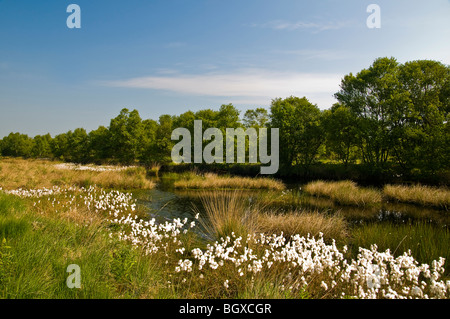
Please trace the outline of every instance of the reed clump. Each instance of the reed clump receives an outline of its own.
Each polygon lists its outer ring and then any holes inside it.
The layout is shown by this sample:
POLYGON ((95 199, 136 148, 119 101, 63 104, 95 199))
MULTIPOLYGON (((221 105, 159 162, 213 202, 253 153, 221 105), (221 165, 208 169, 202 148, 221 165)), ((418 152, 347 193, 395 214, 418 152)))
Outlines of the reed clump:
POLYGON ((278 235, 282 234, 287 238, 297 235, 306 236, 317 236, 321 233, 324 238, 330 241, 334 239, 338 241, 343 242, 348 236, 348 230, 346 220, 338 214, 332 215, 327 215, 318 211, 301 211, 297 210, 281 213, 270 209, 256 202, 251 202, 245 192, 237 191, 226 191, 206 192, 201 192, 200 197, 201 201, 206 213, 206 221, 204 226, 210 238, 219 238, 233 235, 246 237, 250 234, 259 233, 263 233, 267 235, 278 235))
POLYGON ((383 196, 387 199, 385 200, 414 204, 424 206, 429 206, 438 208, 448 210, 450 209, 450 190, 446 188, 440 188, 421 185, 406 186, 402 185, 386 185, 383 189, 383 196))
POLYGON ((212 173, 207 173, 203 175, 199 175, 193 173, 189 174, 184 174, 183 178, 174 182, 174 187, 182 189, 260 189, 283 190, 285 189, 285 185, 281 182, 275 179, 262 177, 252 178, 248 177, 228 176, 229 175, 222 176, 212 173))
POLYGON ((312 196, 325 197, 329 198, 338 204, 342 205, 361 206, 372 205, 381 203, 382 199, 381 193, 375 189, 359 187, 355 182, 347 180, 344 181, 332 182, 318 180, 307 184, 303 188, 305 192, 312 196))
POLYGON ((250 205, 248 201, 246 201, 243 193, 235 190, 224 190, 213 192, 204 192, 200 195, 200 199, 206 214, 206 219, 202 223, 208 237, 216 239, 233 235, 245 237, 255 232, 257 228, 256 209, 250 205))
POLYGON ((309 235, 317 237, 322 233, 324 239, 330 241, 334 239, 339 242, 344 242, 348 235, 348 225, 344 218, 339 215, 326 215, 317 211, 290 211, 292 212, 284 213, 266 212, 258 215, 257 220, 258 230, 266 234, 278 234, 282 233, 288 238, 298 234, 305 237, 309 235))

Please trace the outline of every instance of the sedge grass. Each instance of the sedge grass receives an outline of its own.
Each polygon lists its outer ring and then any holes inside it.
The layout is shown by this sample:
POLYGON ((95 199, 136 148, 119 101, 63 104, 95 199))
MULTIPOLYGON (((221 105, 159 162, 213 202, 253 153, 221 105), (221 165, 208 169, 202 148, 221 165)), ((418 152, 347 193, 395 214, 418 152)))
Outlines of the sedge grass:
POLYGON ((353 181, 344 181, 332 182, 322 181, 311 182, 304 186, 304 191, 312 196, 325 197, 329 198, 339 205, 363 206, 381 203, 382 199, 381 193, 375 189, 358 187, 353 181))
POLYGON ((258 230, 266 234, 278 234, 282 233, 288 238, 298 234, 305 237, 309 235, 316 237, 318 237, 321 232, 324 239, 330 242, 334 239, 339 242, 344 242, 348 236, 347 222, 340 215, 326 215, 317 211, 293 211, 286 213, 281 213, 267 212, 259 214, 257 220, 258 230))
POLYGON ((214 239, 218 239, 222 237, 231 236, 233 233, 237 236, 242 236, 243 238, 252 233, 256 230, 255 218, 256 214, 255 210, 245 199, 244 193, 234 190, 235 191, 225 190, 221 191, 211 192, 206 191, 200 194, 200 199, 206 214, 206 219, 203 223, 204 228, 208 237, 214 239))
POLYGON ((376 244, 381 252, 389 248, 394 255, 398 256, 411 249, 412 254, 419 262, 431 264, 432 261, 442 257, 446 258, 446 276, 450 275, 448 267, 450 255, 450 231, 446 228, 441 227, 423 222, 417 222, 412 224, 401 224, 401 225, 389 223, 373 223, 357 227, 352 232, 352 237, 351 242, 354 249, 354 254, 357 255, 357 247, 362 247, 369 248, 372 244, 376 244))
POLYGON ((194 173, 184 174, 182 178, 174 182, 174 187, 182 189, 263 189, 282 190, 286 188, 283 183, 277 180, 270 178, 259 177, 255 178, 223 175, 223 176, 212 173, 207 173, 203 175, 198 175, 194 173))
POLYGON ((450 190, 446 188, 441 188, 419 185, 410 186, 396 185, 386 185, 383 189, 383 195, 387 200, 399 202, 408 203, 424 206, 429 206, 438 208, 448 210, 450 209, 450 190))

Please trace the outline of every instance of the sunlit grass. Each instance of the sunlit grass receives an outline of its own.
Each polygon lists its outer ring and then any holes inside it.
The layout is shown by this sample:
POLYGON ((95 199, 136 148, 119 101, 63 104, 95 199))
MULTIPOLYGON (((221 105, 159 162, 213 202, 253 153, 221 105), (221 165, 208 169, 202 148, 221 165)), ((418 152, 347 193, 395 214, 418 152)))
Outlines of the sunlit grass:
POLYGON ((145 168, 141 167, 132 167, 119 170, 98 170, 100 171, 92 170, 77 170, 70 166, 66 166, 62 163, 40 160, 27 160, 15 158, 13 159, 0 159, 0 187, 7 189, 16 189, 21 188, 26 189, 41 188, 45 187, 49 188, 56 185, 64 187, 71 186, 88 187, 92 185, 96 185, 105 188, 130 189, 150 189, 155 187, 155 183, 147 178, 145 168))
POLYGON ((181 179, 174 181, 174 187, 182 189, 263 189, 282 190, 286 188, 283 183, 277 180, 271 178, 261 177, 252 178, 248 177, 230 176, 223 176, 212 173, 207 173, 202 175, 193 173, 187 174, 186 173, 181 176, 181 179))
POLYGON ((204 223, 204 227, 208 236, 212 239, 218 239, 222 237, 231 236, 233 232, 235 235, 244 237, 256 231, 256 216, 257 212, 255 208, 251 206, 246 198, 244 193, 237 191, 226 191, 204 192, 200 193, 200 199, 206 214, 204 223))
MULTIPOLYGON (((384 224, 349 228, 342 216, 325 214, 320 211, 296 210, 278 211, 266 204, 277 200, 277 194, 296 204, 303 204, 304 198, 297 199, 298 194, 271 190, 272 196, 265 202, 250 190, 198 190, 206 216, 202 216, 203 228, 196 226, 194 221, 172 221, 165 224, 150 223, 147 211, 135 206, 131 194, 94 188, 61 188, 56 193, 34 192, 21 190, 11 196, 0 191, 0 240, 5 238, 0 247, 0 298, 263 298, 340 298, 344 296, 370 297, 375 295, 359 294, 359 287, 366 291, 367 279, 348 276, 344 271, 349 264, 343 264, 343 258, 359 258, 358 270, 363 277, 366 272, 365 265, 375 259, 359 257, 358 248, 378 244, 381 250, 389 248, 397 255, 410 248, 421 262, 430 263, 438 257, 448 257, 448 231, 421 225, 390 228, 384 224), (67 274, 66 269, 69 264, 78 264, 82 272, 82 289, 69 289, 66 284, 67 274), (208 256, 200 269, 200 251, 208 256), (346 251, 338 249, 350 242, 351 252, 346 251), (39 195, 34 197, 22 196, 29 193, 39 195), (208 236, 202 236, 205 229, 208 236)), ((46 184, 39 174, 30 181, 46 184)), ((14 175, 3 179, 10 182, 8 189, 14 185, 14 175)), ((52 174, 53 166, 47 166, 42 174, 52 174)), ((398 293, 407 286, 396 285, 398 293)), ((409 260, 406 267, 416 268, 409 260)), ((423 288, 424 293, 430 291, 428 286, 423 288)), ((413 284, 408 282, 407 287, 412 288, 413 284)), ((391 272, 397 268, 389 266, 391 272)))
POLYGON ((313 196, 321 196, 329 198, 338 204, 343 205, 349 205, 360 206, 371 205, 381 203, 382 199, 381 193, 375 189, 359 187, 356 183, 349 181, 328 182, 326 181, 317 181, 306 184, 303 188, 306 193, 313 196))
POLYGON ((450 207, 450 190, 446 188, 441 188, 419 185, 410 186, 396 185, 386 185, 383 189, 383 196, 385 196, 387 200, 413 204, 425 206, 430 206, 448 210, 450 207))
POLYGON ((310 235, 318 237, 321 232, 325 240, 330 241, 333 239, 342 243, 347 239, 348 233, 348 226, 344 218, 338 215, 332 215, 328 216, 317 211, 290 211, 292 212, 282 213, 266 212, 258 215, 257 220, 258 230, 267 234, 278 234, 282 233, 289 238, 297 234, 301 236, 306 236, 310 235))

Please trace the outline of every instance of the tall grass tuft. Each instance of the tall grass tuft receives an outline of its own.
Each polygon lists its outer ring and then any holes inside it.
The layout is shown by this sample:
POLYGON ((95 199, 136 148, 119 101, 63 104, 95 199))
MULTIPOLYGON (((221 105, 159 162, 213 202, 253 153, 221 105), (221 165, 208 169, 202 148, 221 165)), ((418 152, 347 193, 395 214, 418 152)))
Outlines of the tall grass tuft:
POLYGON ((383 189, 383 194, 386 198, 388 200, 419 205, 424 206, 430 206, 442 209, 449 210, 450 208, 450 190, 446 188, 439 188, 427 186, 419 185, 410 186, 396 185, 386 185, 383 189))
POLYGON ((226 191, 204 192, 199 196, 206 213, 206 221, 203 221, 206 232, 210 238, 217 239, 232 235, 245 238, 248 234, 263 233, 267 235, 279 235, 282 233, 287 238, 298 234, 306 237, 307 235, 318 236, 321 232, 324 238, 330 241, 334 239, 342 243, 348 236, 347 224, 343 217, 336 215, 326 215, 316 211, 292 211, 285 213, 280 213, 273 210, 269 210, 264 206, 257 202, 251 203, 245 193, 240 191, 226 191))
POLYGON ((346 180, 347 181, 330 182, 318 180, 320 181, 311 182, 304 186, 304 191, 313 196, 321 196, 329 198, 336 203, 341 205, 362 206, 371 205, 381 203, 382 199, 381 193, 375 189, 358 187, 355 182, 346 180))
POLYGON ((193 173, 189 174, 184 174, 182 179, 174 181, 174 188, 195 189, 263 189, 282 190, 286 188, 283 183, 275 179, 262 177, 255 178, 232 176, 222 176, 212 173, 207 173, 203 175, 199 175, 193 173))
POLYGON ((232 235, 246 237, 256 231, 256 209, 249 204, 242 192, 227 190, 212 192, 204 192, 200 195, 200 199, 206 214, 206 220, 202 219, 203 226, 208 237, 214 239, 224 238, 232 235))
POLYGON ((339 242, 344 242, 348 236, 348 229, 347 224, 344 218, 338 215, 326 215, 317 211, 307 212, 309 211, 294 211, 286 213, 281 213, 267 212, 259 214, 257 220, 258 229, 265 234, 279 234, 282 232, 288 238, 297 234, 306 237, 309 235, 316 237, 321 233, 323 234, 323 238, 331 243, 332 238, 339 242))

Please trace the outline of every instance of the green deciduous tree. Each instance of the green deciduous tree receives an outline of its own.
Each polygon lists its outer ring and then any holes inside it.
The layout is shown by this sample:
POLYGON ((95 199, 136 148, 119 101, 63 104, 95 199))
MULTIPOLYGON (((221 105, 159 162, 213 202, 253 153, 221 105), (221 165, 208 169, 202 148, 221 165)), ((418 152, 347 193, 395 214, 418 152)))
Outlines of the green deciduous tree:
POLYGON ((345 76, 341 83, 341 90, 335 96, 338 101, 350 109, 356 118, 355 125, 356 129, 355 134, 357 142, 362 154, 363 161, 375 167, 380 167, 387 162, 393 150, 394 141, 399 129, 403 124, 405 120, 403 115, 408 107, 409 100, 407 92, 402 89, 398 78, 399 70, 399 63, 393 58, 379 58, 369 68, 361 71, 355 76, 352 74, 345 76))
POLYGON ((357 144, 356 137, 356 129, 355 124, 356 118, 349 108, 343 105, 337 103, 329 110, 325 110, 323 114, 323 128, 326 139, 326 145, 329 151, 333 152, 342 163, 346 165, 355 157, 355 149, 357 144))
POLYGON ((395 146, 395 155, 398 162, 408 169, 414 168, 423 168, 427 170, 436 170, 448 166, 450 161, 448 149, 448 121, 450 109, 450 91, 448 90, 450 81, 450 68, 436 61, 420 60, 406 63, 400 67, 399 78, 402 87, 409 96, 409 106, 404 115, 404 121, 403 130, 398 134, 395 146))
POLYGON ((10 133, 9 135, 3 138, 2 143, 2 153, 4 156, 25 157, 32 157, 32 151, 34 144, 34 140, 25 134, 15 133, 10 133))
POLYGON ((137 110, 129 111, 128 109, 124 108, 117 117, 111 120, 109 128, 110 136, 110 146, 111 156, 123 164, 130 164, 139 158, 144 150, 141 143, 144 133, 144 129, 141 118, 137 110))
POLYGON ((247 128, 253 127, 253 128, 257 129, 266 127, 269 121, 269 115, 267 110, 263 108, 257 108, 255 109, 251 109, 246 111, 244 115, 243 122, 244 126, 247 128))
POLYGON ((174 118, 168 114, 160 116, 156 132, 155 142, 153 146, 153 156, 156 161, 161 162, 167 162, 171 161, 171 151, 174 143, 171 139, 172 132, 174 128, 173 125, 174 118))
POLYGON ((107 159, 111 157, 111 153, 109 148, 110 142, 110 134, 108 129, 104 126, 100 126, 95 130, 89 132, 88 137, 88 157, 90 161, 95 163, 100 164, 107 159))
POLYGON ((52 157, 51 144, 52 139, 50 134, 45 134, 47 135, 38 135, 34 137, 34 144, 32 150, 32 155, 33 157, 42 158, 48 158, 52 157))
POLYGON ((301 165, 306 168, 315 160, 318 150, 324 139, 321 123, 321 112, 317 105, 312 104, 305 97, 301 98, 291 96, 285 99, 278 98, 272 101, 270 120, 270 126, 274 128, 279 128, 280 136, 280 163, 288 167, 295 165, 301 165))

